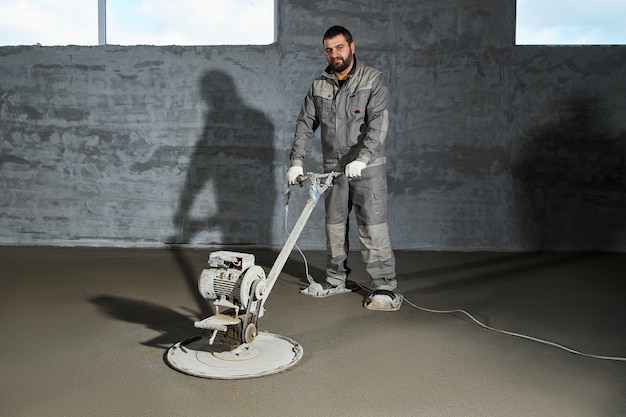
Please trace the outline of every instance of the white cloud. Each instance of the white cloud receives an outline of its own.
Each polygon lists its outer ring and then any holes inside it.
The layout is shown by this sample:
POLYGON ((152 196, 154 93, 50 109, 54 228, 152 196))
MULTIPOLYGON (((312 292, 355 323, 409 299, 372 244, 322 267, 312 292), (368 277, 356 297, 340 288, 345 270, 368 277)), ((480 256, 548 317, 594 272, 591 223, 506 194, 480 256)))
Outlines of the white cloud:
POLYGON ((93 1, 86 6, 84 0, 3 0, 0 6, 0 45, 40 44, 45 45, 66 45, 70 44, 89 45, 94 45, 98 43, 98 13, 97 0, 93 1))
POLYGON ((199 45, 206 44, 244 44, 249 43, 268 44, 274 42, 274 0, 181 0, 174 2, 167 0, 136 0, 132 2, 121 0, 109 0, 109 7, 111 18, 108 23, 108 39, 110 43, 129 44, 161 44, 199 45), (122 16, 134 16, 134 19, 118 19, 122 16))
POLYGON ((622 23, 626 17, 626 1, 620 0, 597 0, 593 1, 569 0, 517 0, 517 16, 516 43, 529 45, 540 44, 626 44, 626 26, 622 23))
MULTIPOLYGON (((163 45, 254 44, 268 44, 274 42, 274 0, 179 0, 175 2, 168 0, 107 0, 107 43, 126 45, 140 44, 163 45)), ((90 0, 86 8, 86 0, 2 0, 0 7, 0 45, 40 44, 45 45, 64 45, 68 44, 93 45, 98 44, 98 0, 90 0)))

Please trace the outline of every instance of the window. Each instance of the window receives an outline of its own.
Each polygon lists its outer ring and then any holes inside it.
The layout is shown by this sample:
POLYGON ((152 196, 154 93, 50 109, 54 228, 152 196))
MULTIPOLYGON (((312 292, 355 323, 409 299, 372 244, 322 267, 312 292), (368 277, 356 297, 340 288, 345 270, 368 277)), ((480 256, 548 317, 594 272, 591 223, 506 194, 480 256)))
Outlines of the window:
POLYGON ((30 45, 39 44, 48 46, 55 45, 98 45, 98 0, 3 0, 0 3, 0 45, 30 45))
POLYGON ((156 45, 211 45, 270 44, 275 41, 274 19, 275 5, 273 0, 107 0, 107 43, 123 45, 143 44, 156 45))
POLYGON ((626 1, 622 0, 530 0, 517 0, 516 45, 595 45, 626 44, 626 39, 626 1))
MULTIPOLYGON (((121 45, 212 45, 269 44, 275 42, 275 0, 141 0, 106 0, 106 8, 102 7, 107 16, 105 20, 100 13, 100 22, 106 21, 106 43, 121 45)), ((104 0, 1 0, 0 5, 0 45, 96 45, 102 41, 102 27, 99 33, 99 4, 104 4, 104 0)))

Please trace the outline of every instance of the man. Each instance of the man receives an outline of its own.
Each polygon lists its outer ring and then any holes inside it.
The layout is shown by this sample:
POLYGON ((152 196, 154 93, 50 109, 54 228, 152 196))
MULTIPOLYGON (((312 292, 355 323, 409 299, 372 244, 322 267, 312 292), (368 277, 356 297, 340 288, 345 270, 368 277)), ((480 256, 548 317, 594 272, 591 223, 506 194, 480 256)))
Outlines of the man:
POLYGON ((402 302, 402 296, 394 293, 396 287, 395 260, 390 242, 387 221, 387 184, 385 167, 384 144, 389 126, 388 115, 389 88, 380 71, 357 62, 352 35, 345 27, 333 26, 325 32, 323 39, 328 65, 322 74, 314 80, 306 97, 297 121, 290 158, 291 166, 287 174, 288 184, 296 184, 298 176, 303 175, 303 161, 315 132, 319 126, 321 132, 324 172, 337 171, 345 174, 335 178, 333 185, 326 193, 325 202, 326 215, 325 224, 327 247, 326 279, 321 283, 314 283, 302 293, 318 297, 325 297, 350 291, 346 286, 346 280, 350 272, 347 264, 349 249, 348 228, 350 211, 354 208, 357 221, 362 258, 372 281, 373 290, 365 302, 365 307, 374 310, 398 310, 402 302))

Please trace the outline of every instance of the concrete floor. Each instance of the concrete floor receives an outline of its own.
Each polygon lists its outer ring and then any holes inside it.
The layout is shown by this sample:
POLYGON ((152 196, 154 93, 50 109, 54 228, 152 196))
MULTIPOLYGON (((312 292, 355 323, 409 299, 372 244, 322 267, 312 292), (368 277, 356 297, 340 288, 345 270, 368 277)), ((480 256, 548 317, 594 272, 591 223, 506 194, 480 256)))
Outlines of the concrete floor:
MULTIPOLYGON (((361 307, 364 291, 319 300, 297 294, 305 279, 302 258, 294 252, 266 304, 267 312, 260 322, 260 329, 292 338, 303 346, 304 358, 294 367, 277 375, 245 380, 216 380, 187 376, 168 367, 163 356, 171 344, 198 333, 192 324, 208 307, 198 296, 195 282, 211 250, 201 249, 50 248, 0 247, 1 276, 0 283, 0 415, 5 416, 387 416, 626 416, 626 362, 587 358, 539 343, 483 329, 462 316, 427 312, 405 305, 397 312, 371 312, 361 307)), ((397 251, 400 290, 411 303, 434 309, 465 309, 490 326, 551 340, 586 353, 625 357, 626 254, 578 253, 477 253, 397 251)), ((265 249, 243 249, 256 255, 258 264, 269 270, 278 252, 265 249)), ((306 252, 313 274, 320 280, 325 255, 317 250, 306 252)), ((352 279, 367 286, 363 269, 355 255, 352 279)))

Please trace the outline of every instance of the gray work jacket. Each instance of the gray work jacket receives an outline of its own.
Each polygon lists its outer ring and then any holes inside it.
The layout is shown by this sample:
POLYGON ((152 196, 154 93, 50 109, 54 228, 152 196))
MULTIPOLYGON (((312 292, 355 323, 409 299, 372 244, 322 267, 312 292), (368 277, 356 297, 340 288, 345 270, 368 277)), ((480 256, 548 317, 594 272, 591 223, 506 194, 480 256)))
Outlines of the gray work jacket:
POLYGON ((321 136, 324 170, 342 172, 347 164, 355 160, 361 161, 370 166, 385 163, 384 146, 389 124, 388 113, 389 88, 381 72, 373 68, 357 63, 355 58, 355 65, 342 89, 330 66, 314 81, 305 99, 297 121, 290 160, 292 166, 303 166, 303 161, 317 128, 321 126, 321 136))

